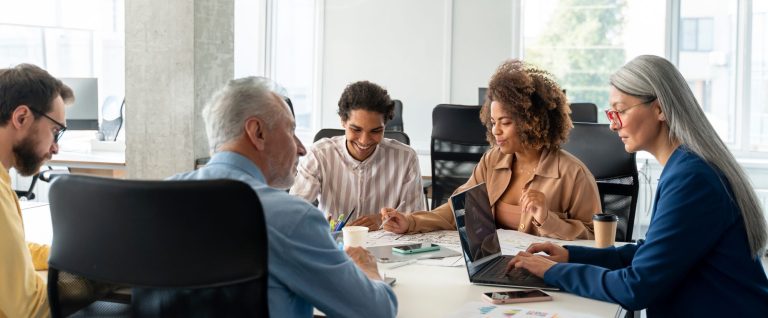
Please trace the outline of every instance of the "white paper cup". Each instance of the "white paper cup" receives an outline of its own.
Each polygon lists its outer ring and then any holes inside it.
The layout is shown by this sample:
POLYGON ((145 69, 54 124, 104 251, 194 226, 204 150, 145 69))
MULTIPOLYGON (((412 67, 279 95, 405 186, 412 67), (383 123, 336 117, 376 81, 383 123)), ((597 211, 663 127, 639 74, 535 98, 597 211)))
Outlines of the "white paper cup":
POLYGON ((344 246, 347 247, 364 246, 367 236, 368 231, 368 227, 360 226, 347 226, 342 229, 344 246))

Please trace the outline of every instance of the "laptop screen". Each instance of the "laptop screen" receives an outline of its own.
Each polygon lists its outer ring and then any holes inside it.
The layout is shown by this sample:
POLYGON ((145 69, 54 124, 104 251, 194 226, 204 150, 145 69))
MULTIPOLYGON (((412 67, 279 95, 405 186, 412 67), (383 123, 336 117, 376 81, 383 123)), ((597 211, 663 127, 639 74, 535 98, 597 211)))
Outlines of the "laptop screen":
POLYGON ((483 264, 486 258, 490 259, 501 254, 501 250, 497 234, 495 221, 492 213, 485 182, 484 182, 451 197, 451 203, 456 222, 457 228, 464 253, 465 260, 469 269, 474 262, 477 265, 483 264))

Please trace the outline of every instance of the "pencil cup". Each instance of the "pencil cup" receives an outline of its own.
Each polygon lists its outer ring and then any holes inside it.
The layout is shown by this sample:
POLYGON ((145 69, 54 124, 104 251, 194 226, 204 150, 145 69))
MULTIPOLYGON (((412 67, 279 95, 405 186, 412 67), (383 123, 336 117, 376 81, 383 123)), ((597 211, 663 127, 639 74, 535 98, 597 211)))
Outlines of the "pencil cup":
POLYGON ((368 227, 360 226, 347 226, 342 229, 343 233, 343 241, 345 247, 364 246, 367 236, 368 231, 368 227))
POLYGON ((595 247, 600 248, 610 247, 614 245, 618 219, 617 215, 611 214, 602 213, 593 215, 593 220, 595 239, 595 247))

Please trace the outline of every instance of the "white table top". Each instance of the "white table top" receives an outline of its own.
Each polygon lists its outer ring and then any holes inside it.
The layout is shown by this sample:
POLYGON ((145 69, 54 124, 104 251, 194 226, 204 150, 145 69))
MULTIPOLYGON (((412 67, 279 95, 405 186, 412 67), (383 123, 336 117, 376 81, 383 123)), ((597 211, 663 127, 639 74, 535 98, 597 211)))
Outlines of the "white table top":
MULTIPOLYGON (((443 267, 412 264, 390 270, 385 269, 386 265, 380 266, 382 272, 397 279, 393 289, 398 298, 399 306, 398 317, 445 317, 455 313, 469 302, 482 302, 481 294, 487 292, 509 290, 515 289, 478 285, 474 285, 469 282, 466 267, 443 267)), ((499 306, 542 310, 548 312, 558 312, 565 317, 569 313, 599 317, 614 317, 620 308, 619 305, 589 299, 563 292, 546 292, 552 296, 553 301, 511 304, 499 306)))
MULTIPOLYGON (((398 296, 399 306, 399 312, 398 317, 443 317, 455 312, 467 302, 480 301, 482 292, 507 290, 511 288, 504 288, 474 285, 469 283, 465 267, 446 267, 412 264, 392 269, 387 268, 395 263, 379 264, 380 271, 386 275, 398 279, 393 289, 398 296)), ((553 301, 535 303, 505 305, 509 307, 517 307, 553 311, 558 310, 586 314, 592 314, 598 317, 613 317, 618 309, 617 305, 588 299, 560 292, 548 292, 553 296, 553 301)), ((22 213, 25 224, 26 240, 50 245, 52 236, 49 205, 45 203, 21 201, 22 213)))
MULTIPOLYGON (((399 317, 449 317, 456 314, 465 307, 472 307, 471 302, 483 307, 492 305, 483 301, 481 295, 486 292, 509 290, 516 288, 475 285, 470 283, 463 258, 456 263, 462 266, 451 267, 424 265, 416 263, 390 269, 395 263, 379 263, 379 271, 389 277, 393 277, 397 280, 393 288, 398 298, 399 306, 399 317)), ((506 308, 518 308, 538 310, 550 313, 557 313, 559 317, 614 317, 620 309, 619 305, 585 298, 563 292, 546 292, 552 296, 553 301, 499 305, 506 308)), ((440 231, 436 232, 410 235, 399 235, 383 232, 374 232, 369 234, 368 246, 377 246, 387 244, 399 244, 407 242, 436 242, 446 247, 460 251, 458 244, 458 234, 454 231, 440 231)), ((504 254, 514 254, 534 242, 548 241, 563 242, 529 235, 515 231, 499 230, 500 241, 504 254)), ((573 241, 569 244, 592 246, 594 241, 573 241)))
MULTIPOLYGON (((507 290, 513 289, 470 284, 466 270, 461 261, 462 266, 455 267, 432 266, 415 263, 391 269, 389 267, 396 263, 379 263, 380 272, 387 276, 394 277, 398 280, 393 288, 398 298, 399 306, 398 317, 446 317, 456 313, 466 305, 473 302, 482 302, 481 294, 485 292, 507 290)), ((618 305, 589 299, 563 292, 547 292, 552 296, 553 301, 511 304, 502 307, 534 309, 558 314, 562 317, 576 316, 581 317, 614 317, 620 308, 618 305)), ((27 241, 50 244, 52 236, 49 205, 45 203, 22 201, 21 203, 27 241)), ((413 239, 424 240, 437 238, 438 242, 444 243, 456 236, 446 231, 410 236, 400 236, 379 232, 380 235, 369 234, 368 243, 388 241, 392 244, 399 244, 413 239), (383 237, 372 240, 371 235, 383 237)), ((500 238, 504 253, 508 254, 516 248, 521 248, 530 241, 538 241, 546 239, 516 232, 500 230, 500 238)), ((568 244, 592 246, 593 241, 573 241, 568 244)), ((762 266, 768 266, 768 261, 764 257, 762 266)))

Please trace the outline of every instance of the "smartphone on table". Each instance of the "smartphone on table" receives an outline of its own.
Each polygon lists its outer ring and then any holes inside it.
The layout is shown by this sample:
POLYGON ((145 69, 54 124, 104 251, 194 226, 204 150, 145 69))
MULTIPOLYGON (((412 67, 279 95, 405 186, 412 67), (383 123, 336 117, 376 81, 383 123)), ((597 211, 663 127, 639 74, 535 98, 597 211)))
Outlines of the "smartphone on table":
POLYGON ((392 247, 392 251, 403 254, 409 254, 425 252, 431 251, 435 251, 440 249, 439 245, 428 243, 415 243, 417 244, 412 244, 396 246, 392 247))
POLYGON ((534 289, 529 290, 509 291, 489 292, 483 293, 483 299, 493 304, 497 304, 520 303, 527 302, 548 301, 553 300, 551 296, 540 290, 534 289))

